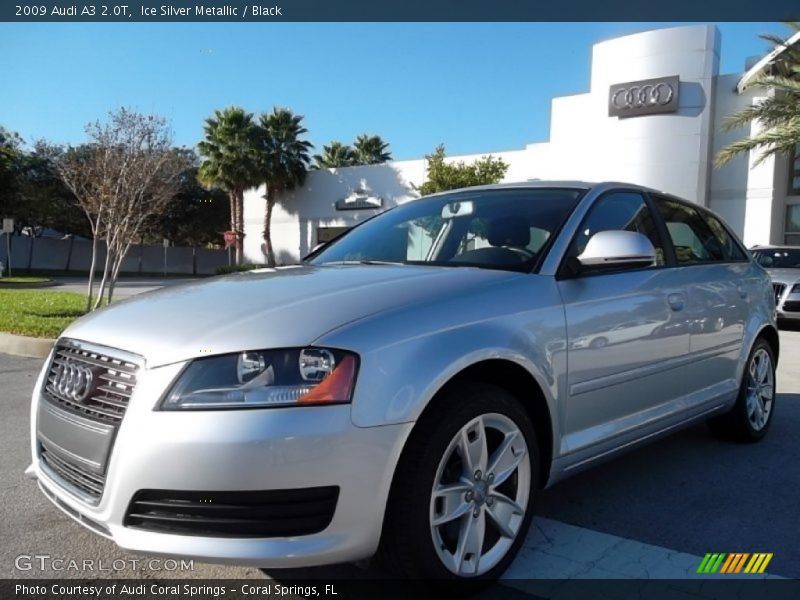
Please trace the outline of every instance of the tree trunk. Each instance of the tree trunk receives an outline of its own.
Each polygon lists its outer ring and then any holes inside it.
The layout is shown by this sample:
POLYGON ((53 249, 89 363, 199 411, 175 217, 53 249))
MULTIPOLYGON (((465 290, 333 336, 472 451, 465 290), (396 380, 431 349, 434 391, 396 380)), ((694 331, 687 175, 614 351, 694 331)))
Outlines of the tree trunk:
POLYGON ((93 306, 93 310, 97 309, 100 305, 103 299, 106 284, 108 279, 109 273, 110 262, 112 254, 112 245, 106 240, 107 249, 103 275, 99 288, 97 297, 93 306))
POLYGON ((271 236, 271 224, 272 212, 274 204, 274 199, 272 191, 268 189, 265 195, 266 199, 265 221, 264 228, 264 235, 267 257, 267 266, 274 267, 276 264, 271 236))
POLYGON ((92 254, 89 275, 87 293, 87 303, 86 312, 90 311, 92 306, 94 275, 96 266, 97 250, 97 231, 93 231, 92 250, 92 254))
POLYGON ((115 253, 114 262, 112 266, 112 272, 108 287, 108 304, 110 304, 112 300, 116 282, 118 278, 120 267, 129 248, 130 244, 126 244, 125 248, 115 253))
POLYGON ((234 256, 235 264, 239 264, 241 260, 241 255, 237 232, 238 228, 238 192, 232 189, 229 193, 230 215, 230 231, 232 231, 234 235, 234 256))
POLYGON ((243 222, 244 190, 238 190, 237 199, 237 217, 236 238, 238 258, 237 264, 241 264, 244 258, 243 253, 244 224, 243 222))

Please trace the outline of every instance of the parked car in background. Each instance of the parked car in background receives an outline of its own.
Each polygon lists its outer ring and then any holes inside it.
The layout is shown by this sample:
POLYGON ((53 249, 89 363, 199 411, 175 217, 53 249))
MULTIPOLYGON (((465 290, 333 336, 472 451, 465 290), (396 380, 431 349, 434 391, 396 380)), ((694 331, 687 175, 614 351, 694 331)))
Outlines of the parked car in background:
POLYGON ((800 247, 784 246, 758 246, 750 250, 757 262, 766 269, 770 276, 775 294, 775 299, 778 318, 784 320, 800 320, 800 247))
POLYGON ((132 551, 264 567, 296 567, 362 560, 377 553, 392 569, 406 577, 480 581, 500 577, 522 545, 541 489, 612 456, 683 427, 706 420, 717 435, 750 443, 762 439, 772 420, 779 344, 770 279, 719 217, 697 205, 649 189, 622 183, 539 182, 471 188, 427 197, 398 206, 350 230, 296 266, 239 273, 142 295, 92 313, 72 324, 58 340, 35 385, 31 411, 31 475, 54 504, 79 523, 132 551))

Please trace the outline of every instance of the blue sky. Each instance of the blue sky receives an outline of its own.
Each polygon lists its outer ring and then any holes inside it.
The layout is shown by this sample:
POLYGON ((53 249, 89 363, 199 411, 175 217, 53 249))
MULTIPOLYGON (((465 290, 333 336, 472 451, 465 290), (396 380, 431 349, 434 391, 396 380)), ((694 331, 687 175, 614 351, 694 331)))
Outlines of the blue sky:
MULTIPOLYGON (((390 142, 395 159, 418 158, 442 141, 450 154, 505 150, 548 139, 550 98, 588 91, 591 44, 611 37, 673 24, 624 23, 332 24, 191 23, 121 24, 4 24, 0 24, 0 125, 19 132, 28 142, 42 137, 54 142, 83 142, 83 126, 121 105, 167 117, 172 123, 176 144, 193 146, 201 139, 203 120, 216 109, 235 104, 257 113, 281 104, 304 115, 310 139, 317 147, 334 139, 349 141, 361 132, 378 133, 390 142)), ((786 33, 781 23, 718 23, 722 36, 721 72, 740 72, 747 56, 763 54, 769 46, 757 36, 764 32, 786 33)))

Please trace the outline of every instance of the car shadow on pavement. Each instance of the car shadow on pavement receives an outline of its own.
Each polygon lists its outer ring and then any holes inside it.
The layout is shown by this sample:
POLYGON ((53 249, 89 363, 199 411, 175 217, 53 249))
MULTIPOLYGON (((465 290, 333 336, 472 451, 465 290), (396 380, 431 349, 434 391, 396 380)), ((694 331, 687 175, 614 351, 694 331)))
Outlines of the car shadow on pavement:
MULTIPOLYGON (((794 537, 800 526, 800 514, 796 510, 796 499, 800 492, 800 470, 788 466, 800 464, 800 445, 795 442, 800 426, 800 394, 780 393, 776 396, 775 419, 768 434, 760 443, 746 444, 724 441, 715 437, 704 424, 696 425, 636 449, 570 478, 539 494, 536 515, 641 542, 701 556, 712 548, 729 548, 736 551, 763 548, 776 553, 770 570, 776 575, 799 577, 800 551, 794 537), (770 510, 762 510, 768 497, 770 510)), ((319 583, 348 581, 385 583, 390 576, 373 561, 368 566, 340 565, 301 569, 263 571, 280 584, 313 579, 319 583)), ((501 584, 486 591, 493 597, 523 597, 501 584)), ((406 591, 401 583, 397 590, 406 591)))
POLYGON ((308 585, 318 587, 329 584, 339 597, 351 598, 359 600, 389 599, 406 600, 410 598, 426 600, 438 600, 442 598, 458 598, 467 597, 479 600, 530 600, 532 595, 501 583, 481 584, 468 583, 462 584, 445 581, 435 581, 431 582, 400 580, 390 574, 374 560, 357 565, 353 564, 345 564, 306 568, 288 569, 264 569, 263 573, 277 584, 287 586, 308 585))

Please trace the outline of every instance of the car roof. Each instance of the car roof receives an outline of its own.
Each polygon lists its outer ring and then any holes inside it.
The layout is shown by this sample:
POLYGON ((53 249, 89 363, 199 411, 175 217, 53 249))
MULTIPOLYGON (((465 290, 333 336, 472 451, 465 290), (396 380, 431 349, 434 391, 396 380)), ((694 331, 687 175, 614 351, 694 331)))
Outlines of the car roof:
POLYGON ((537 180, 482 185, 443 191, 426 197, 428 197, 465 191, 478 191, 520 189, 555 188, 562 188, 583 190, 596 189, 600 191, 607 189, 626 188, 667 195, 672 197, 670 194, 641 185, 624 182, 611 181, 603 182, 592 182, 577 180, 537 180))

